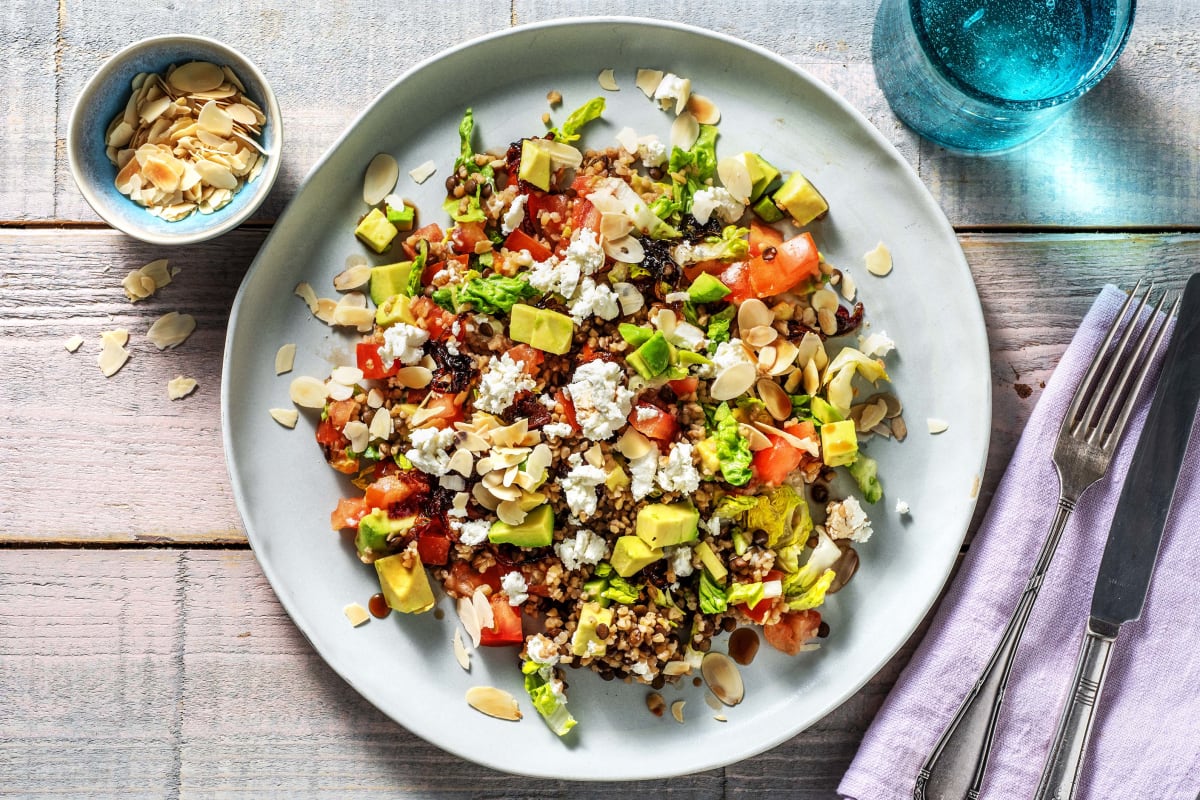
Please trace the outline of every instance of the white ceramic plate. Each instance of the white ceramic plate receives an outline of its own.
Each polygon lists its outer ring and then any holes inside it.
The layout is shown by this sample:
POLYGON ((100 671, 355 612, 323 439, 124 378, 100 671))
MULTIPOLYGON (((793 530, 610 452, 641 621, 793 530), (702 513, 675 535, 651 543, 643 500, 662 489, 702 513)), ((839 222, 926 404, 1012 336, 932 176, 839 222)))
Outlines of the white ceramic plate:
POLYGON ((974 507, 990 429, 990 370, 984 325, 972 277, 950 226, 916 175, 879 133, 832 91, 775 55, 727 37, 683 26, 628 19, 595 19, 532 25, 474 40, 416 67, 380 95, 318 164, 271 233, 243 282, 232 311, 225 354, 223 400, 225 450, 236 497, 254 552, 286 609, 323 658, 365 697, 402 725, 448 751, 501 770, 560 779, 637 779, 689 773, 744 759, 794 736, 852 695, 881 668, 917 626, 937 596, 955 560, 974 507), (659 68, 692 78, 694 90, 713 99, 723 111, 718 152, 757 151, 784 170, 800 169, 822 190, 833 210, 813 231, 829 261, 854 273, 874 331, 886 330, 899 344, 889 363, 911 431, 906 443, 871 441, 867 451, 879 460, 886 498, 870 510, 876 527, 855 579, 821 609, 833 630, 820 649, 791 659, 764 646, 745 674, 746 700, 718 721, 690 680, 664 690, 666 700, 687 699, 685 725, 649 714, 645 705, 647 687, 604 682, 588 671, 568 671, 570 706, 580 725, 562 741, 549 732, 525 697, 512 648, 476 653, 470 675, 459 668, 452 655, 453 610, 443 596, 447 617, 394 615, 352 630, 340 609, 379 590, 373 569, 359 564, 347 539, 328 530, 329 512, 351 485, 324 465, 313 439, 315 419, 307 413, 293 432, 273 423, 267 409, 288 406, 288 385, 294 374, 327 375, 332 364, 352 363, 355 337, 334 332, 313 318, 291 289, 305 279, 326 297, 349 254, 366 252, 351 233, 365 207, 361 199, 362 170, 378 151, 393 153, 402 166, 399 192, 417 203, 425 221, 442 220, 443 182, 458 148, 456 127, 466 106, 474 107, 479 148, 498 148, 539 130, 548 90, 559 90, 565 99, 556 119, 598 93, 597 74, 613 67, 622 90, 609 94, 605 121, 588 126, 584 145, 607 146, 622 125, 667 139, 671 120, 633 86, 637 67, 659 68), (519 696, 526 719, 516 724, 484 717, 464 703, 466 689, 489 683, 519 696), (866 274, 861 257, 882 239, 893 251, 896 270, 884 280, 866 274), (298 343, 295 373, 276 378, 272 363, 278 346, 298 343), (421 187, 406 172, 430 158, 439 171, 421 187), (926 417, 946 418, 951 428, 936 437, 926 433, 926 417), (892 510, 898 497, 911 503, 912 519, 902 520, 892 510))

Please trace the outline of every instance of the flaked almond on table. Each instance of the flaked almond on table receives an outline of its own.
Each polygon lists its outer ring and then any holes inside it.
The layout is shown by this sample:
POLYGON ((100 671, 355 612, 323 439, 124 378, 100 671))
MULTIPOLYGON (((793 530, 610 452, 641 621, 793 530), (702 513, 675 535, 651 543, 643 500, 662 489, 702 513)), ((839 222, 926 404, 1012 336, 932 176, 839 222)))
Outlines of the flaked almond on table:
POLYGON ((170 67, 164 74, 139 73, 132 81, 132 93, 123 111, 111 121, 105 135, 108 159, 120 169, 115 180, 116 189, 152 213, 168 221, 178 221, 197 211, 207 215, 228 204, 245 183, 252 182, 262 170, 267 154, 258 141, 267 118, 259 106, 246 96, 244 87, 232 69, 200 60, 170 67))

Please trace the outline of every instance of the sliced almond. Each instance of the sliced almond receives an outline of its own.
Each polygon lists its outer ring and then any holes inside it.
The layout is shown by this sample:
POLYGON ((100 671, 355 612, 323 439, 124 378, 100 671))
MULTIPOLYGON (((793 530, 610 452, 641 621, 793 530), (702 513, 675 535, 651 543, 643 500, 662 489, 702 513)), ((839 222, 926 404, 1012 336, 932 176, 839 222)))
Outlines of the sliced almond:
POLYGON ((890 252, 883 242, 879 242, 875 248, 864 255, 864 259, 868 272, 873 275, 882 277, 890 273, 893 267, 892 259, 890 252))
POLYGON ((211 91, 221 86, 225 81, 224 71, 218 66, 212 63, 204 61, 193 61, 180 65, 169 74, 168 82, 174 89, 182 93, 190 93, 211 91))
POLYGON ((73 335, 64 342, 64 346, 69 352, 73 353, 77 351, 84 341, 83 337, 79 335, 73 335))
POLYGON ((520 720, 522 716, 516 699, 509 693, 493 687, 484 686, 470 688, 466 694, 466 701, 473 708, 489 716, 500 719, 512 721, 520 720))
POLYGON ((369 443, 370 436, 368 426, 362 422, 357 420, 353 420, 346 423, 342 430, 342 432, 350 442, 350 448, 356 452, 360 452, 365 451, 369 443))
POLYGON ((744 684, 736 663, 727 655, 717 652, 708 652, 703 658, 701 665, 701 673, 708 688, 717 699, 726 706, 734 706, 742 702, 744 695, 744 684))
POLYGON ((319 298, 316 303, 316 307, 313 311, 315 317, 328 325, 334 325, 334 317, 338 307, 338 303, 330 298, 319 298))
POLYGON ((743 423, 739 423, 738 428, 739 432, 747 441, 750 450, 755 452, 761 450, 769 449, 772 445, 769 438, 762 432, 750 424, 743 423))
POLYGON ((744 156, 739 155, 723 158, 717 163, 717 175, 724 186, 735 199, 744 204, 748 202, 752 189, 753 183, 748 165, 744 156))
POLYGON ((635 460, 650 452, 655 446, 646 436, 635 430, 632 426, 628 426, 615 445, 615 449, 628 459, 635 460))
POLYGON ((346 292, 362 288, 370 281, 371 267, 366 264, 357 264, 349 267, 334 277, 333 282, 334 288, 340 292, 346 292))
POLYGON ((616 81, 613 68, 605 68, 598 74, 598 82, 601 88, 607 91, 619 91, 619 87, 616 81))
POLYGON ((604 453, 598 443, 592 445, 584 454, 584 460, 590 465, 598 469, 603 467, 604 463, 604 453))
MULTIPOLYGON (((196 119, 199 126, 221 137, 229 138, 233 129, 233 119, 213 100, 209 100, 201 109, 196 119)), ((200 161, 196 166, 207 162, 200 161)))
POLYGON ((768 367, 769 373, 773 376, 779 376, 785 373, 794 366, 798 349, 790 340, 782 339, 774 343, 776 354, 774 363, 768 367))
POLYGON ((837 319, 834 312, 825 308, 821 308, 817 313, 818 322, 822 332, 827 336, 832 336, 836 335, 838 327, 837 319))
POLYGON ((495 627, 494 613, 490 604, 489 595, 485 592, 484 587, 481 586, 476 588, 471 598, 473 604, 482 629, 489 629, 495 627))
POLYGON ((293 369, 296 351, 296 346, 293 342, 280 346, 275 357, 275 370, 277 375, 288 373, 293 369))
POLYGON ((792 402, 784 390, 773 380, 765 378, 758 380, 756 387, 760 398, 773 418, 781 422, 786 420, 792 416, 792 402))
POLYGON ((460 629, 456 627, 454 632, 453 641, 453 650, 456 661, 464 671, 470 671, 470 656, 463 642, 460 629))
POLYGON ((318 299, 315 292, 309 283, 305 282, 299 282, 294 289, 294 294, 304 300, 311 312, 315 314, 318 308, 318 299))
POLYGON ((623 127, 614 137, 624 150, 631 155, 636 155, 638 148, 638 136, 635 130, 629 127, 623 127))
POLYGON ((110 377, 120 370, 131 354, 123 348, 128 340, 128 332, 122 328, 117 330, 101 333, 102 348, 97 360, 98 365, 105 377, 110 377))
POLYGON ((357 328, 361 332, 367 332, 372 329, 374 322, 374 311, 370 309, 337 304, 332 315, 334 325, 357 328))
POLYGON ((779 336, 778 331, 774 328, 768 325, 759 325, 744 331, 742 335, 742 340, 754 348, 762 348, 776 341, 779 336))
POLYGON ((379 409, 372 417, 369 429, 371 439, 387 441, 394 431, 393 421, 389 412, 387 409, 379 409))
POLYGON ((408 171, 410 176, 417 184, 422 184, 436 172, 437 167, 435 161, 429 160, 408 171))
POLYGON ((691 113, 685 111, 677 116, 672 124, 669 140, 672 148, 678 147, 682 150, 689 150, 695 143, 699 135, 699 123, 691 113))
POLYGON ((617 240, 629 234, 635 228, 632 221, 625 213, 602 213, 600 220, 600 233, 602 238, 608 240, 617 240))
POLYGON ((279 424, 289 429, 294 428, 298 420, 298 412, 294 409, 289 409, 273 408, 268 410, 271 417, 279 424))
POLYGON ((542 443, 535 446, 525 463, 525 474, 534 486, 540 483, 545 476, 546 470, 552 462, 553 456, 551 449, 547 444, 542 443))
POLYGON ((497 515, 500 520, 506 524, 515 526, 521 524, 527 518, 527 512, 523 510, 519 502, 515 501, 505 501, 500 503, 497 509, 497 515))
POLYGON ((197 381, 193 378, 182 376, 178 376, 169 380, 167 386, 169 400, 178 400, 185 397, 196 389, 198 385, 197 381))
POLYGON ((853 302, 855 298, 857 290, 856 283, 852 277, 848 272, 842 272, 842 278, 840 288, 842 295, 847 301, 853 302))
POLYGON ((665 73, 662 70, 638 68, 636 75, 636 85, 648 98, 652 98, 663 78, 665 73))
POLYGON ((369 621, 369 614, 365 608, 357 603, 351 603, 343 607, 343 613, 353 627, 357 627, 369 621))
POLYGON ((939 434, 949 429, 949 422, 939 418, 927 418, 927 423, 929 434, 939 434))
POLYGON ((169 348, 174 348, 187 339, 196 327, 195 319, 191 315, 174 312, 170 312, 157 319, 147 332, 147 337, 160 351, 169 348))
POLYGON ((457 600, 456 609, 460 620, 467 633, 471 638, 474 646, 478 647, 481 640, 481 626, 471 597, 462 597, 457 600))
POLYGON ((353 386, 363 380, 363 372, 356 367, 346 366, 337 366, 331 372, 331 378, 337 382, 347 386, 353 386))
POLYGON ((490 492, 489 488, 482 483, 476 483, 472 488, 471 492, 472 496, 479 505, 490 511, 496 511, 501 501, 495 495, 490 492))
POLYGON ((738 362, 723 371, 710 386, 709 391, 711 398, 719 402, 733 399, 745 393, 754 383, 757 376, 757 371, 754 365, 744 362, 738 362))
POLYGON ((328 396, 328 390, 325 382, 310 376, 297 376, 291 383, 289 387, 289 397, 296 405, 307 408, 322 409, 328 396))
POLYGON ((384 396, 377 388, 373 388, 368 392, 367 399, 367 406, 373 409, 378 409, 382 407, 384 402, 384 396))
POLYGON ((395 188, 399 173, 399 168, 395 158, 386 153, 378 153, 369 163, 365 173, 362 196, 365 203, 370 206, 374 206, 381 202, 395 188))
POLYGON ((902 417, 898 416, 890 420, 892 432, 897 441, 904 441, 907 435, 907 427, 902 417))
POLYGON ((686 700, 677 700, 672 703, 670 707, 672 716, 678 723, 683 724, 684 722, 684 716, 683 709, 686 704, 686 700))
POLYGON ((774 320, 774 316, 766 304, 756 298, 752 298, 740 303, 737 316, 739 331, 747 331, 760 326, 770 326, 774 320))
POLYGON ((447 466, 449 471, 456 472, 465 478, 470 477, 472 473, 474 464, 474 460, 470 451, 458 447, 451 456, 447 466))
POLYGON ((714 102, 708 97, 692 93, 688 97, 686 106, 688 111, 694 115, 700 124, 715 125, 719 123, 721 116, 720 110, 714 102))
POLYGON ((832 291, 826 288, 822 288, 813 292, 810 298, 810 303, 813 309, 819 313, 822 310, 836 311, 839 305, 837 295, 832 291))
POLYGON ((336 401, 342 401, 350 399, 354 393, 354 388, 337 382, 331 379, 325 383, 327 398, 336 401))
POLYGON ((769 372, 773 367, 777 358, 778 354, 777 350, 774 345, 767 345, 760 350, 758 354, 758 364, 759 368, 769 372))

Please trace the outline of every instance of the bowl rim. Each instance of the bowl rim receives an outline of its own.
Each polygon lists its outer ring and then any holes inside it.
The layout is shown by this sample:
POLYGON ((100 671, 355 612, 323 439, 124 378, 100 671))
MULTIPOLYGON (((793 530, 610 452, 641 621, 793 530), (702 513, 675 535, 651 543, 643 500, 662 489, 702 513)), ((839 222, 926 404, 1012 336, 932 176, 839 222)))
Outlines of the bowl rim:
POLYGON ((141 39, 122 48, 106 59, 81 88, 73 104, 67 127, 67 161, 74 182, 87 203, 109 226, 143 242, 158 245, 185 245, 211 240, 237 227, 258 209, 266 199, 278 175, 284 140, 282 118, 274 91, 265 76, 252 60, 235 48, 211 37, 192 34, 162 34, 141 39), (255 182, 251 201, 240 210, 208 227, 186 234, 158 233, 125 224, 123 220, 107 212, 105 203, 82 172, 79 163, 82 152, 84 132, 80 130, 82 110, 96 92, 99 84, 123 68, 129 57, 151 46, 170 43, 186 48, 190 45, 202 44, 227 54, 238 63, 238 69, 251 75, 262 86, 264 110, 273 124, 272 145, 266 166, 255 182))

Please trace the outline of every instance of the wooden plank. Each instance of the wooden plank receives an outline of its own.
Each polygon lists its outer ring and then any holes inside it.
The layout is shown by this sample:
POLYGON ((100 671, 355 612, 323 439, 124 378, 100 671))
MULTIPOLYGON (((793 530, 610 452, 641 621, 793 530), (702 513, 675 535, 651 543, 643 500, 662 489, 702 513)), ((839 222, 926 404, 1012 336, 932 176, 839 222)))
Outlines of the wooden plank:
MULTIPOLYGON (((139 39, 174 30, 218 38, 251 58, 271 83, 284 116, 285 159, 273 192, 255 218, 274 219, 317 159, 372 99, 409 67, 460 42, 507 25, 511 16, 508 0, 482 0, 468 4, 416 0, 399 5, 361 0, 343 0, 337 3, 290 3, 257 9, 237 0, 197 3, 139 5, 136 14, 119 14, 122 24, 112 24, 116 4, 61 0, 66 12, 60 36, 66 53, 59 77, 58 131, 63 135, 70 106, 82 86, 112 53, 139 39)), ((63 161, 57 173, 55 220, 100 221, 76 189, 63 161)), ((0 219, 10 218, 9 211, 0 205, 0 219)), ((42 144, 41 157, 55 158, 42 144)))
MULTIPOLYGON (((877 0, 830 0, 787 7, 733 9, 728 3, 675 1, 648 7, 630 0, 589 0, 571 5, 575 14, 646 16, 696 25, 735 36, 772 50, 811 72, 856 106, 912 162, 955 226, 969 227, 1046 225, 1091 228, 1194 228, 1200 196, 1200 164, 1194 144, 1200 136, 1200 96, 1193 89, 1200 36, 1200 5, 1183 0, 1151 0, 1139 4, 1137 21, 1128 46, 1114 72, 1041 138, 1010 154, 985 158, 957 156, 922 140, 897 120, 876 84, 871 59, 871 39, 877 0)), ((513 15, 519 24, 563 16, 562 4, 553 0, 516 0, 513 15)))
MULTIPOLYGON (((219 437, 220 364, 228 310, 237 285, 264 234, 243 230, 211 243, 168 254, 182 272, 157 297, 131 306, 118 285, 126 272, 165 253, 110 231, 30 231, 0 231, 0 263, 7 264, 0 282, 0 413, 7 422, 0 430, 0 498, 0 542, 243 542, 244 538, 228 484, 219 437), (180 349, 158 353, 143 337, 152 320, 171 309, 196 315, 199 329, 180 349), (100 331, 121 327, 131 330, 133 357, 120 373, 105 381, 94 363, 100 331), (71 475, 75 502, 64 506, 24 502, 43 493, 47 475, 71 475), (195 377, 201 384, 194 396, 172 403, 166 399, 165 383, 179 373, 195 377), (80 352, 68 355, 61 342, 76 332, 87 340, 80 352)), ((994 391, 994 421, 992 447, 980 502, 982 512, 1009 458, 1037 395, 1102 283, 1115 280, 1129 286, 1139 277, 1152 276, 1169 286, 1180 286, 1200 256, 1200 235, 1135 236, 1066 234, 1058 235, 967 235, 961 239, 980 291, 991 344, 994 391)))
POLYGON ((63 140, 55 138, 55 121, 58 110, 55 94, 55 71, 63 53, 57 34, 58 19, 51 4, 37 0, 16 0, 3 4, 0 14, 0 74, 4 74, 4 90, 0 95, 0 108, 4 121, 4 133, 0 142, 0 220, 32 220, 53 218, 57 169, 66 165, 59 157, 64 151, 63 140))

